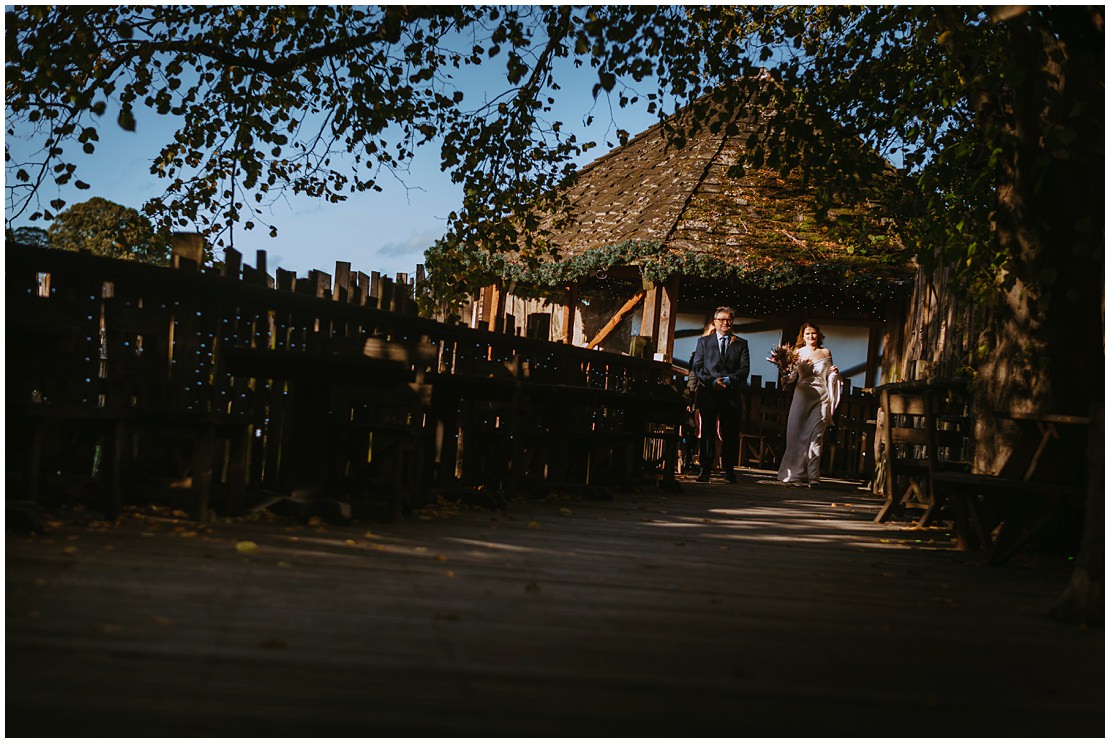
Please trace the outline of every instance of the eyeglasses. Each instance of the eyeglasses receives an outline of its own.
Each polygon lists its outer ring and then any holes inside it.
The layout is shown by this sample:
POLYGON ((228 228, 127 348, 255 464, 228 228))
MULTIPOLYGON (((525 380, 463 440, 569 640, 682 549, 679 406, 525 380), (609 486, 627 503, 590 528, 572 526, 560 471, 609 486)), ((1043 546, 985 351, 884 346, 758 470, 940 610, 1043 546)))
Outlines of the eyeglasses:
POLYGON ((716 323, 717 322, 721 322, 729 324, 732 324, 733 320, 730 318, 719 318, 715 318, 716 323))

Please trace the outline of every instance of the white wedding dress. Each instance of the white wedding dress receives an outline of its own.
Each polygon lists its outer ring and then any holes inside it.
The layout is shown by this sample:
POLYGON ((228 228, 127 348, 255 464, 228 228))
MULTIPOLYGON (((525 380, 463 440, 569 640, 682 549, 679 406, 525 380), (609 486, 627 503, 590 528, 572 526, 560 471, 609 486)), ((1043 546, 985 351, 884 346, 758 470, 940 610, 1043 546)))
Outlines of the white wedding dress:
POLYGON ((794 372, 786 380, 797 381, 790 408, 786 432, 786 448, 778 473, 778 480, 785 483, 802 483, 817 484, 820 479, 819 468, 824 434, 840 399, 843 383, 838 373, 832 371, 833 364, 831 355, 816 362, 799 361, 794 372))

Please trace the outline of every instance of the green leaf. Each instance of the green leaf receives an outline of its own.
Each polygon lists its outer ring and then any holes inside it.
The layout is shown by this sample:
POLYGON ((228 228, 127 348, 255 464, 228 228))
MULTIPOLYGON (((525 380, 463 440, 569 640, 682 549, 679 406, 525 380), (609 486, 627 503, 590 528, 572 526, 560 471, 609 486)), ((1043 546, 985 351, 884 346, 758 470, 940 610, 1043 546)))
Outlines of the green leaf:
POLYGON ((134 116, 132 112, 129 108, 123 108, 120 113, 117 120, 118 125, 124 130, 134 132, 136 129, 136 124, 134 116))

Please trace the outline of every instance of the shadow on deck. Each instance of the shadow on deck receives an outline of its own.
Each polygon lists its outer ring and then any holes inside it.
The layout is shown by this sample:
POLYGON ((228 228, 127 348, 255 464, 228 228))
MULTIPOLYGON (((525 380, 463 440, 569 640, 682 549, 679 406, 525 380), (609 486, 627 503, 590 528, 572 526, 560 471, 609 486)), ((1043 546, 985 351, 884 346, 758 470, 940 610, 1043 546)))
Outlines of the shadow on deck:
POLYGON ((1029 553, 1005 568, 990 568, 953 549, 950 531, 871 523, 880 502, 844 482, 810 490, 768 484, 773 474, 745 471, 738 484, 682 482, 682 493, 624 493, 607 502, 554 497, 514 502, 498 512, 444 503, 402 523, 343 526, 262 518, 196 524, 163 511, 135 511, 116 524, 53 522, 45 535, 7 537, 7 735, 12 736, 794 736, 1103 736, 1103 630, 1060 625, 1045 616, 1071 573, 1067 558, 1029 553))

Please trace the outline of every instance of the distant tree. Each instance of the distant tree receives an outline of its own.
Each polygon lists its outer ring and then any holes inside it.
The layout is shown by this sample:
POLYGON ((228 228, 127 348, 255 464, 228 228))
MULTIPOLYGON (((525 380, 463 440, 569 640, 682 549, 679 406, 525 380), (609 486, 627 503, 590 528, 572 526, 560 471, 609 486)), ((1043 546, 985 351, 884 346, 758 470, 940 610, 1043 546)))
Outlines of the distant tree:
POLYGON ((9 239, 15 243, 21 245, 43 248, 50 247, 51 243, 47 230, 37 227, 22 226, 9 232, 9 239))
POLYGON ((151 222, 137 211, 99 197, 95 197, 62 211, 54 220, 48 231, 50 243, 55 248, 66 250, 85 250, 97 255, 166 265, 169 260, 171 238, 165 233, 156 232, 151 222))

